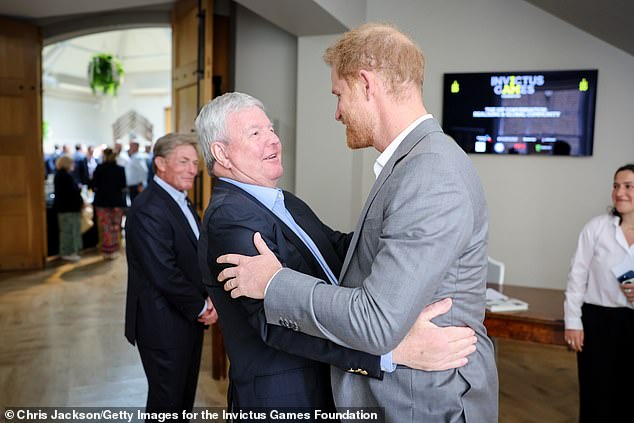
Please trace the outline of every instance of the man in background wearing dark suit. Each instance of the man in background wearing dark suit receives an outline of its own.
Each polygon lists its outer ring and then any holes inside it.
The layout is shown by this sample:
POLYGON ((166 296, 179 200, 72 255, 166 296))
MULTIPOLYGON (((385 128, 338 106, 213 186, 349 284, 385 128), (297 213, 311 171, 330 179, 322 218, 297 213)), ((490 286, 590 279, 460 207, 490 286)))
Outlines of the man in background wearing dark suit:
POLYGON ((73 176, 77 183, 81 186, 88 185, 89 181, 89 175, 86 155, 83 153, 81 144, 75 144, 75 153, 73 154, 74 166, 73 176))
MULTIPOLYGON (((259 100, 243 93, 229 93, 215 99, 204 107, 196 120, 196 128, 209 172, 218 177, 205 216, 199 243, 199 254, 201 273, 219 313, 221 327, 231 364, 228 400, 230 409, 236 411, 254 407, 306 407, 334 410, 329 373, 329 364, 362 377, 383 378, 383 370, 393 371, 392 361, 430 370, 464 365, 464 356, 474 350, 472 330, 464 328, 447 328, 459 338, 450 360, 435 360, 433 367, 421 360, 421 344, 425 338, 411 336, 391 354, 381 357, 343 347, 332 342, 267 324, 262 302, 246 299, 232 299, 215 280, 222 268, 216 263, 217 256, 230 252, 251 255, 257 254, 253 242, 253 234, 259 232, 279 259, 287 267, 313 275, 335 284, 352 235, 334 231, 320 221, 308 206, 296 196, 275 187, 283 173, 281 144, 259 100)), ((442 312, 441 307, 423 316, 427 320, 442 312)))
POLYGON ((187 201, 186 192, 192 187, 198 166, 198 155, 195 138, 182 134, 168 134, 157 141, 154 150, 155 177, 149 188, 137 197, 127 216, 126 231, 126 245, 128 265, 128 283, 125 331, 126 338, 133 344, 137 344, 148 382, 147 412, 176 412, 181 418, 183 409, 191 412, 194 402, 200 362, 204 327, 217 321, 217 314, 202 282, 197 260, 198 217, 187 201))

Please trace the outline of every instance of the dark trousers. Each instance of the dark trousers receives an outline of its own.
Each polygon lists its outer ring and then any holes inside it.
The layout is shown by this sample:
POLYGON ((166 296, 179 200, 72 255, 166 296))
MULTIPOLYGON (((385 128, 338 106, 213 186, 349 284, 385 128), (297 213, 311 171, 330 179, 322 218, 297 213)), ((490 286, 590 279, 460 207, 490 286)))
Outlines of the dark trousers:
POLYGON ((634 310, 627 308, 613 308, 584 304, 582 308, 582 320, 584 328, 584 342, 583 351, 577 354, 579 383, 580 413, 580 423, 620 422, 631 421, 632 417, 631 405, 632 389, 622 387, 631 385, 634 380, 634 367, 631 362, 634 355, 634 310))
POLYGON ((190 345, 182 345, 169 349, 155 349, 139 347, 139 351, 148 382, 148 395, 146 407, 146 413, 177 413, 179 417, 178 421, 188 421, 181 418, 183 410, 191 412, 193 408, 195 397, 200 364, 203 336, 202 328, 200 334, 190 345))

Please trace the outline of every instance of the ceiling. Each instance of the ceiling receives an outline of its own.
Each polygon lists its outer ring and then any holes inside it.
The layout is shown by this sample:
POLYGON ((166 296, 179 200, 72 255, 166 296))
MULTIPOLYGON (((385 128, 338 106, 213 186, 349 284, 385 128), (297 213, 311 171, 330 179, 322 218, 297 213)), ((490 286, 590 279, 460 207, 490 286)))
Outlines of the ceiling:
POLYGON ((171 67, 171 28, 140 28, 103 32, 74 38, 49 45, 43 48, 42 59, 43 75, 49 76, 62 74, 74 78, 86 78, 87 66, 92 56, 98 53, 111 53, 120 60, 126 74, 144 72, 170 71, 171 67))
POLYGON ((0 0, 0 15, 5 15, 35 19, 39 19, 55 17, 100 12, 118 10, 160 4, 170 4, 175 2, 175 0, 24 0, 20 1, 12 0, 0 0))
MULTIPOLYGON (((18 17, 31 21, 42 28, 46 44, 56 41, 55 32, 67 32, 73 18, 91 17, 93 21, 107 19, 108 14, 118 14, 112 21, 116 22, 127 16, 132 22, 140 16, 155 15, 141 25, 155 27, 151 29, 135 29, 111 31, 78 37, 46 46, 43 52, 44 73, 50 75, 62 73, 74 78, 85 78, 86 66, 91 56, 99 51, 113 53, 122 60, 127 73, 168 70, 171 65, 171 34, 168 27, 169 17, 168 13, 175 0, 24 0, 0 0, 0 14, 18 17), (158 22, 164 28, 156 28, 158 22), (156 16, 158 10, 162 15, 156 16)), ((634 0, 523 0, 566 21, 634 56, 634 0)), ((308 27, 314 27, 317 22, 335 29, 341 24, 325 17, 317 18, 321 0, 304 0, 300 2, 285 0, 267 0, 264 10, 260 1, 237 0, 241 5, 255 10, 288 31, 297 35, 308 35, 308 27), (310 6, 310 15, 292 10, 298 6, 303 9, 310 6), (302 24, 303 19, 308 19, 310 23, 302 24)), ((77 32, 85 34, 85 30, 77 32)))
MULTIPOLYGON (((634 0, 524 0, 597 37, 634 56, 634 0)), ((23 0, 0 0, 0 14, 21 17, 42 22, 48 19, 70 15, 121 10, 140 7, 159 6, 167 10, 174 0, 23 0)), ((284 9, 288 9, 289 1, 267 0, 266 7, 272 14, 289 22, 274 22, 283 28, 298 27, 297 17, 292 13, 284 13, 284 9), (280 9, 277 14, 274 9, 280 9)), ((324 4, 323 0, 302 2, 313 4, 324 4)), ((250 9, 248 1, 236 0, 250 9)), ((313 25, 310 21, 299 26, 313 25)), ((315 17, 313 12, 312 21, 315 17)))
MULTIPOLYGON (((634 1, 630 0, 523 0, 562 19, 634 56, 634 1)), ((169 7, 175 0, 28 0, 19 1, 13 0, 0 0, 0 15, 7 15, 21 17, 40 22, 57 17, 90 13, 122 10, 130 8, 154 6, 169 7)), ((297 19, 293 20, 293 14, 285 13, 281 10, 288 7, 288 2, 277 0, 267 0, 267 9, 280 9, 280 13, 275 14, 282 19, 288 19, 287 23, 275 22, 280 26, 284 28, 288 26, 298 27, 297 19)), ((244 2, 245 7, 249 7, 249 2, 244 2)), ((310 5, 320 2, 309 1, 310 5)))
POLYGON ((534 5, 618 48, 634 56, 634 0, 524 0, 534 5))

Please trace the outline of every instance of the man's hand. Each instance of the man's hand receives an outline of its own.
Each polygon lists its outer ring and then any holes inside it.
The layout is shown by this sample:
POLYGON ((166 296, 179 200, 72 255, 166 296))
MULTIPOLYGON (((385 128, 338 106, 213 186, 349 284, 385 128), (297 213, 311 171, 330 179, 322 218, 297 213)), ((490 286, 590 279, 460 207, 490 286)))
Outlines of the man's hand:
POLYGON ((429 371, 440 371, 464 366, 468 361, 467 356, 475 351, 477 339, 473 330, 467 327, 439 327, 432 323, 431 319, 445 313, 451 309, 452 301, 449 297, 441 301, 431 304, 424 309, 404 339, 392 353, 393 362, 417 369, 429 371))
POLYGON ((225 291, 230 291, 232 298, 244 296, 256 299, 263 299, 266 286, 273 276, 282 266, 273 253, 267 246, 258 231, 254 236, 254 244, 260 255, 251 257, 237 254, 229 254, 221 256, 217 258, 217 263, 232 264, 236 266, 227 268, 220 272, 217 278, 219 282, 224 282, 224 287, 225 291))
POLYGON ((627 299, 630 303, 634 302, 634 284, 628 283, 622 283, 621 282, 620 287, 627 299))
POLYGON ((564 338, 568 345, 570 350, 577 352, 581 352, 583 348, 584 342, 584 330, 578 330, 566 329, 564 334, 564 338))
POLYGON ((206 300, 207 308, 203 314, 199 316, 198 321, 206 325, 210 325, 216 323, 218 319, 218 315, 216 310, 209 296, 206 300))

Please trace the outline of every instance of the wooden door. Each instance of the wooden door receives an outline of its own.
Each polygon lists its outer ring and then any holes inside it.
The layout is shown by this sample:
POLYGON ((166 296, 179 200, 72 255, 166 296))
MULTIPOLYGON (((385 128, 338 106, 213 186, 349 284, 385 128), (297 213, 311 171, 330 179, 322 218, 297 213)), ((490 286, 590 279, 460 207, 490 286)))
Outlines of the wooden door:
MULTIPOLYGON (((172 17, 173 62, 172 77, 172 120, 174 132, 188 133, 194 131, 194 122, 199 110, 212 97, 212 77, 213 17, 213 0, 179 0, 174 7, 172 17)), ((201 155, 198 175, 194 188, 189 194, 198 213, 202 216, 209 200, 211 193, 211 179, 208 174, 201 155)))
MULTIPOLYGON (((193 132, 195 119, 200 108, 212 98, 213 50, 214 23, 213 14, 213 0, 179 0, 174 7, 172 15, 173 64, 172 75, 172 121, 174 132, 193 132)), ((198 175, 193 189, 189 194, 200 216, 202 216, 211 196, 212 182, 201 155, 198 175)), ((212 349, 212 377, 217 380, 226 377, 227 369, 226 356, 223 340, 217 324, 211 327, 212 349)))
POLYGON ((38 29, 32 25, 0 17, 0 270, 15 269, 35 269, 44 267, 46 252, 44 176, 42 145, 41 86, 41 39, 38 29))

